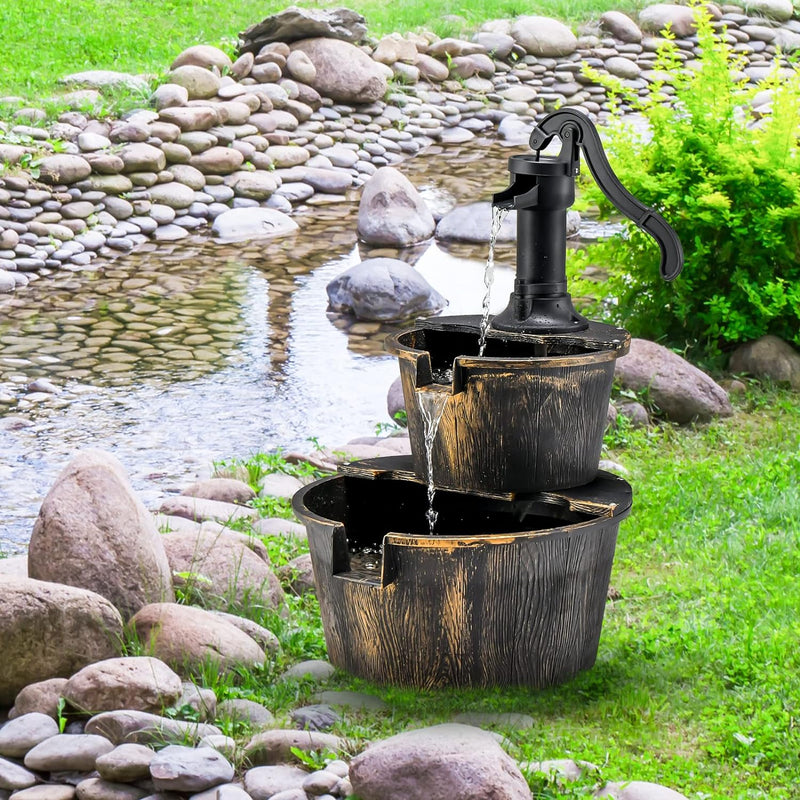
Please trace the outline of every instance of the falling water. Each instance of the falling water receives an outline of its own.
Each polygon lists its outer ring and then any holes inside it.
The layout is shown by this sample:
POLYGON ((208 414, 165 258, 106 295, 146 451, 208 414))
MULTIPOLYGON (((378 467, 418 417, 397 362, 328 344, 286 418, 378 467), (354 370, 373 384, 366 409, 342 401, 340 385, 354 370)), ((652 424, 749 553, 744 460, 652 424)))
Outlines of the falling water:
POLYGON ((484 276, 485 293, 483 298, 482 313, 479 342, 479 356, 483 357, 486 346, 486 338, 489 326, 489 313, 491 297, 491 290, 494 279, 494 260, 495 244, 503 222, 509 210, 492 204, 492 219, 488 254, 484 276))
POLYGON ((432 458, 433 444, 446 403, 450 392, 433 389, 421 389, 417 394, 420 409, 424 424, 424 433, 425 453, 428 483, 427 491, 428 507, 425 515, 428 522, 430 535, 434 534, 438 514, 433 507, 433 503, 435 492, 432 458))

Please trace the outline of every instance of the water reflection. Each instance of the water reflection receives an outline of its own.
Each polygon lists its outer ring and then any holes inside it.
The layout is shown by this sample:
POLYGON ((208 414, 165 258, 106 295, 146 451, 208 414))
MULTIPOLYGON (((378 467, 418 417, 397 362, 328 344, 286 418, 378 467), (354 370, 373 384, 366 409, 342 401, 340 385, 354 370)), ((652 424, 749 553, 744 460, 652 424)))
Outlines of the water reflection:
MULTIPOLYGON (((66 461, 79 449, 94 445, 114 452, 123 462, 146 503, 153 505, 162 493, 210 469, 211 460, 278 446, 310 448, 308 436, 332 445, 373 432, 376 422, 386 421, 386 390, 399 371, 395 359, 383 353, 383 337, 397 327, 357 321, 327 312, 326 283, 350 265, 379 252, 357 245, 354 200, 298 210, 299 233, 279 240, 231 246, 195 236, 169 247, 149 245, 92 270, 53 272, 0 302, 0 552, 19 552, 25 548, 41 499, 66 461), (61 390, 58 395, 29 394, 24 388, 37 378, 48 378, 61 390)), ((445 211, 449 204, 487 198, 506 183, 508 150, 483 143, 437 151, 403 166, 403 172, 445 211)), ((429 245, 402 253, 450 303, 445 313, 480 313, 486 247, 429 245)), ((498 248, 493 310, 504 308, 511 290, 513 250, 498 248)), ((400 255, 382 248, 380 255, 400 255)))

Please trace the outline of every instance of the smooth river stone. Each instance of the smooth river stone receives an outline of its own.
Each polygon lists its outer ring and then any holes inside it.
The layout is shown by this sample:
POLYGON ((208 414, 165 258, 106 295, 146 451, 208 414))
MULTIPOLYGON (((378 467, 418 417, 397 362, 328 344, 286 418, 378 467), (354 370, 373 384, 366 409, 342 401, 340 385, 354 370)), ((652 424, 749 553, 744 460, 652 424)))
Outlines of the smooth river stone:
POLYGON ((113 750, 113 745, 106 737, 90 734, 59 734, 40 743, 28 752, 24 760, 25 766, 31 769, 50 772, 57 771, 90 771, 94 769, 97 757, 113 750))

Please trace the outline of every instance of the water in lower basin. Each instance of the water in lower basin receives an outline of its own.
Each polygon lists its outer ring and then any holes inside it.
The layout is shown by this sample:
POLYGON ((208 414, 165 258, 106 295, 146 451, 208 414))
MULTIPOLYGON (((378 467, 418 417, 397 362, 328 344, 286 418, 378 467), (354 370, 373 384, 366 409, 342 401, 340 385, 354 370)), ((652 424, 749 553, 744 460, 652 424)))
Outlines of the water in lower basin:
MULTIPOLYGON (((356 196, 349 202, 297 209, 300 233, 280 239, 223 246, 199 235, 172 245, 146 245, 133 253, 79 272, 57 271, 0 300, 0 553, 24 552, 41 500, 66 462, 80 449, 96 447, 111 451, 121 460, 146 506, 157 507, 161 496, 210 471, 212 460, 280 447, 311 452, 310 436, 335 447, 356 436, 373 435, 377 422, 387 422, 386 391, 399 372, 396 360, 382 351, 384 335, 401 327, 361 322, 327 312, 326 283, 354 263, 377 254, 407 258, 450 303, 445 313, 478 313, 482 295, 486 245, 442 247, 432 244, 400 252, 365 248, 356 241, 356 196), (27 394, 24 388, 40 377, 58 386, 58 395, 27 394)), ((401 169, 431 202, 472 202, 503 187, 509 151, 483 142, 408 161, 401 169)), ((500 310, 512 289, 514 246, 499 250, 497 299, 500 310)))

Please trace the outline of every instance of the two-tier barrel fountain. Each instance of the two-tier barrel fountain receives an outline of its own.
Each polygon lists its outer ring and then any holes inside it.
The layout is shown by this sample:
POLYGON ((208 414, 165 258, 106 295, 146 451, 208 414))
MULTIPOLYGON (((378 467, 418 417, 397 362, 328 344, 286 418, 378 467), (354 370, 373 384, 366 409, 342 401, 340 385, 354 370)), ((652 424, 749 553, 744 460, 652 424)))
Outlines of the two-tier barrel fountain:
POLYGON ((399 357, 413 455, 356 462, 296 493, 294 511, 306 524, 329 658, 336 667, 377 682, 420 687, 509 685, 548 686, 563 682, 595 663, 619 524, 630 511, 632 495, 628 482, 598 469, 616 358, 628 352, 628 331, 585 319, 574 308, 565 282, 566 222, 582 151, 592 174, 610 202, 660 243, 662 277, 672 280, 682 268, 682 249, 674 232, 659 215, 632 198, 610 169, 594 124, 576 111, 562 110, 549 114, 531 134, 532 154, 510 157, 511 187, 493 197, 495 208, 517 210, 517 275, 509 306, 483 326, 480 315, 430 319, 388 339, 387 349, 399 357), (557 157, 540 154, 556 135, 562 144, 557 157))

